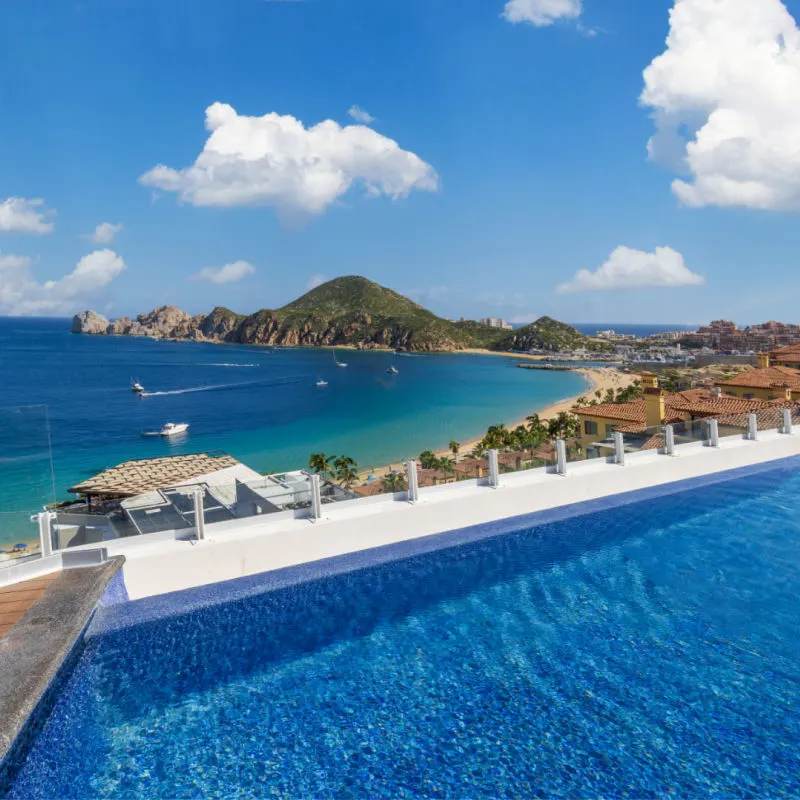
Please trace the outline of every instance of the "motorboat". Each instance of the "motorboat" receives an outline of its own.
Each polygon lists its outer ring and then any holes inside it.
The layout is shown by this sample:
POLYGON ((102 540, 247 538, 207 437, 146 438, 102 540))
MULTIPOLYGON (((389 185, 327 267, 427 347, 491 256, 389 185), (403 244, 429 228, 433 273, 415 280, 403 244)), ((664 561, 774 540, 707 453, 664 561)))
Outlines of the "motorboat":
POLYGON ((131 391, 137 394, 141 395, 145 393, 145 390, 141 383, 135 380, 131 380, 131 391))
POLYGON ((320 379, 316 381, 316 386, 319 387, 326 387, 328 386, 328 382, 324 380, 320 379))
POLYGON ((399 370, 395 367, 391 366, 385 371, 389 374, 395 375, 399 374, 399 370))
POLYGON ((347 367, 348 365, 346 362, 342 362, 338 361, 336 354, 334 350, 333 356, 335 365, 338 367, 347 367))

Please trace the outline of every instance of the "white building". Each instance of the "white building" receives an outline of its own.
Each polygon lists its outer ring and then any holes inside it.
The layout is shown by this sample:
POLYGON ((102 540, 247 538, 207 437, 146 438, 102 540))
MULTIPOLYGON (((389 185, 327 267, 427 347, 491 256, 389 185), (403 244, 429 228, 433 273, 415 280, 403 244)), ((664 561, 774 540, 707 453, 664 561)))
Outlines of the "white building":
POLYGON ((483 325, 487 327, 508 330, 512 330, 512 325, 503 319, 499 318, 488 317, 478 321, 483 325))

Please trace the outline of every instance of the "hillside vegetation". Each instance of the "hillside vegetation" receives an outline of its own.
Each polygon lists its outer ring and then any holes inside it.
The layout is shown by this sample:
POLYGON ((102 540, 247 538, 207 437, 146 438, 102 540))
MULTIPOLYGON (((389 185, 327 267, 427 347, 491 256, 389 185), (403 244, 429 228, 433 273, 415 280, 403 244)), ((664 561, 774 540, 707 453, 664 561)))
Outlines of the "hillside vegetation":
POLYGON ((208 314, 193 317, 173 306, 161 307, 132 321, 127 318, 118 319, 105 329, 95 319, 90 327, 83 314, 77 332, 129 335, 152 335, 176 339, 284 346, 353 346, 364 349, 388 348, 421 351, 450 351, 471 348, 487 348, 506 351, 536 349, 552 351, 582 347, 593 349, 593 342, 571 327, 546 317, 516 332, 509 332, 488 328, 471 321, 452 322, 441 318, 409 299, 390 289, 359 276, 348 276, 332 280, 313 289, 296 300, 278 309, 263 309, 247 317, 220 306, 208 314))
POLYGON ((515 331, 510 331, 494 344, 494 349, 505 351, 522 351, 539 350, 549 352, 556 352, 568 350, 585 349, 596 352, 604 352, 613 349, 609 343, 596 340, 586 336, 573 327, 544 315, 531 324, 515 331))

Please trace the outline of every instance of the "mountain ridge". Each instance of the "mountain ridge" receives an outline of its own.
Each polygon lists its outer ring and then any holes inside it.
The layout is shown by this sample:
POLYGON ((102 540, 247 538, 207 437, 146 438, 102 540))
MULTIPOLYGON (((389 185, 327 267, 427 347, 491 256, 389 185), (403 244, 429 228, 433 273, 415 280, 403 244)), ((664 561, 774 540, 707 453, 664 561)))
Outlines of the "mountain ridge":
POLYGON ((484 348, 505 351, 528 349, 552 350, 554 343, 563 342, 572 347, 587 346, 591 341, 573 328, 546 317, 518 331, 509 332, 487 328, 470 321, 453 322, 442 318, 395 291, 359 276, 344 276, 324 283, 278 309, 262 309, 250 315, 242 315, 218 305, 210 313, 193 316, 175 306, 162 306, 133 320, 125 316, 112 322, 91 311, 82 312, 73 319, 73 333, 146 336, 172 339, 280 346, 352 346, 361 349, 398 349, 414 351, 454 351, 472 348, 484 348))

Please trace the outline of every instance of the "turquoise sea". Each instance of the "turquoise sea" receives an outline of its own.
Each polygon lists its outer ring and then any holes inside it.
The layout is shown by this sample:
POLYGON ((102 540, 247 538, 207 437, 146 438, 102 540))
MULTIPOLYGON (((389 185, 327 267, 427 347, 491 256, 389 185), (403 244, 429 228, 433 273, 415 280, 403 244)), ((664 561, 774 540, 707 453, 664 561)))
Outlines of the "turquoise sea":
POLYGON ((509 357, 451 354, 423 355, 338 351, 347 368, 336 367, 331 350, 271 348, 160 341, 144 338, 78 336, 69 333, 69 319, 0 319, 0 547, 37 535, 28 518, 45 503, 69 498, 66 489, 83 479, 126 460, 188 452, 224 450, 261 472, 286 470, 306 466, 310 452, 350 455, 363 466, 379 466, 482 434, 489 425, 519 419, 558 400, 581 393, 585 379, 574 373, 550 373, 516 369, 517 360, 509 357), (189 435, 178 442, 142 436, 143 431, 160 429, 168 421, 190 423, 189 435), (149 395, 140 399, 129 390, 132 377, 142 382, 149 395), (385 372, 392 364, 400 371, 396 377, 385 372), (327 388, 316 387, 318 378, 328 381, 327 388))

